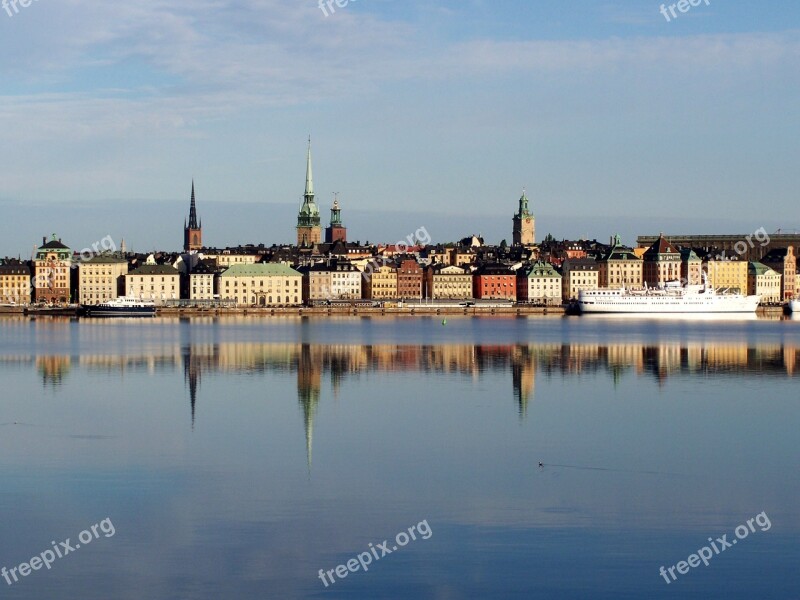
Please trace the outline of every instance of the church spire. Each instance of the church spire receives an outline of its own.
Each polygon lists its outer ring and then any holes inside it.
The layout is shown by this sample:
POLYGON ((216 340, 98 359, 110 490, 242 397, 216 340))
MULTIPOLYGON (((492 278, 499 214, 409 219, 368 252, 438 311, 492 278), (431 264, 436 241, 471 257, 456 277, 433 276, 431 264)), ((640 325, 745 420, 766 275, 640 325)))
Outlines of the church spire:
POLYGON ((194 182, 192 179, 191 197, 190 210, 188 228, 193 229, 199 229, 197 217, 196 205, 195 194, 194 182))
POLYGON ((308 199, 313 200, 314 195, 313 179, 312 166, 311 143, 311 135, 308 139, 307 164, 306 182, 305 191, 305 197, 308 199))

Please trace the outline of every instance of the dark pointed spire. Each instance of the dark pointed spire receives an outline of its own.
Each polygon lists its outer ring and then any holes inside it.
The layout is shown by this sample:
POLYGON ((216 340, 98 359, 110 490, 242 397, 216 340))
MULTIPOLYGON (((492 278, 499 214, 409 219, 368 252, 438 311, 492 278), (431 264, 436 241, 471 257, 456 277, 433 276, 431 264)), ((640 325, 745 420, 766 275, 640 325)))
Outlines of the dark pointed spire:
POLYGON ((193 229, 199 229, 197 217, 196 205, 195 196, 194 181, 192 180, 191 198, 190 211, 189 219, 188 228, 193 229))

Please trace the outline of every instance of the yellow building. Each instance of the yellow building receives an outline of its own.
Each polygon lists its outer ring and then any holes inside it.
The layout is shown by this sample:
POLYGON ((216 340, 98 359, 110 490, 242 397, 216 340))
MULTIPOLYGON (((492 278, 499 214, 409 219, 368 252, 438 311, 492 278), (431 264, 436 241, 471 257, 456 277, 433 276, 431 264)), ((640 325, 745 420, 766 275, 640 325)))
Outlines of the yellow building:
POLYGON ((640 288, 643 284, 643 260, 630 249, 622 246, 620 237, 618 234, 612 241, 612 248, 598 260, 598 284, 600 288, 613 288, 617 289, 623 286, 627 288, 640 288))
POLYGON ((261 259, 261 255, 254 251, 251 253, 237 250, 225 249, 227 250, 205 252, 201 253, 202 259, 203 260, 216 262, 217 266, 221 268, 225 268, 239 264, 255 264, 261 259))
POLYGON ((125 276, 128 272, 128 264, 126 260, 121 258, 107 255, 98 255, 88 260, 80 262, 78 266, 78 300, 79 304, 95 305, 118 297, 124 290, 125 276))
POLYGON ((748 289, 748 262, 743 260, 708 260, 704 263, 704 267, 708 275, 710 285, 718 291, 723 290, 728 290, 733 292, 738 291, 742 293, 746 293, 748 289))
POLYGON ((565 260, 562 266, 562 301, 577 299, 579 290, 591 290, 598 289, 599 285, 599 271, 597 263, 594 259, 586 258, 570 259, 565 260))
POLYGON ((180 298, 180 291, 179 271, 170 265, 162 265, 146 264, 125 275, 125 288, 127 296, 143 300, 152 300, 161 305, 167 300, 176 300, 180 298))
POLYGON ((761 303, 780 303, 782 298, 782 287, 781 274, 759 262, 750 262, 748 265, 748 282, 747 293, 750 295, 761 295, 761 303))
POLYGON ((431 265, 425 269, 424 280, 424 294, 426 298, 439 299, 471 299, 473 294, 472 281, 472 276, 468 269, 439 263, 431 265))
POLYGON ((397 298, 397 270, 394 264, 373 262, 368 264, 363 274, 364 281, 362 287, 364 298, 371 299, 393 299, 397 298))
POLYGON ((282 306, 297 306, 302 304, 302 275, 298 272, 286 265, 277 263, 260 263, 252 265, 234 265, 222 273, 220 277, 219 288, 220 297, 225 300, 234 300, 238 305, 271 307, 282 306))
POLYGON ((26 265, 19 263, 0 265, 0 304, 28 305, 31 300, 31 281, 30 269, 26 265))

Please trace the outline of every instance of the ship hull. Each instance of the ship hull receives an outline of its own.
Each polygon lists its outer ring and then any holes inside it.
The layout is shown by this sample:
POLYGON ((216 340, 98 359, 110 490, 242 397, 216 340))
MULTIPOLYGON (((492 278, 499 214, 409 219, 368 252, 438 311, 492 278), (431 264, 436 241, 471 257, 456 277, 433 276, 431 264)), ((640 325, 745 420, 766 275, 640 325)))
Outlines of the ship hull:
POLYGON ((117 308, 109 307, 85 306, 82 311, 85 316, 90 317, 151 317, 156 315, 156 308, 151 306, 143 307, 121 307, 117 308))
POLYGON ((580 298, 578 302, 578 307, 581 313, 666 314, 737 313, 753 313, 757 310, 760 298, 756 296, 729 297, 718 295, 713 295, 708 297, 698 296, 676 298, 652 296, 632 296, 604 298, 600 297, 580 298))

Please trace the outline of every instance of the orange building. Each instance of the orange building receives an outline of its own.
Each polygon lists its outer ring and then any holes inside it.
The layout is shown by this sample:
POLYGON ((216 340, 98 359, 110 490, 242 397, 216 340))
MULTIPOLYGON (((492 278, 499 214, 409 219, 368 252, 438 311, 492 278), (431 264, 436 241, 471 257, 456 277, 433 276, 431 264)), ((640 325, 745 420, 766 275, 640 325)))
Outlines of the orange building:
POLYGON ((477 299, 500 299, 516 301, 517 296, 516 283, 516 272, 504 265, 500 264, 485 264, 477 269, 473 274, 473 296, 477 299))

